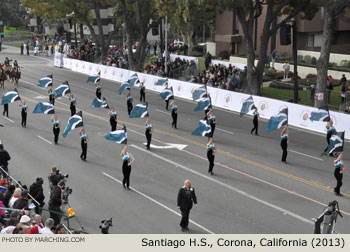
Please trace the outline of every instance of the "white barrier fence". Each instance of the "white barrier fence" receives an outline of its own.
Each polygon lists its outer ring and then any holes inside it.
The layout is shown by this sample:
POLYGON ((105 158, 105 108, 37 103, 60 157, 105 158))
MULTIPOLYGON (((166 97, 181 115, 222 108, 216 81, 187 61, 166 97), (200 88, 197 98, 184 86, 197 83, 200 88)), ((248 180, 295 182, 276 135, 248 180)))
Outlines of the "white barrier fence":
POLYGON ((231 64, 232 68, 234 66, 235 68, 239 68, 239 69, 243 70, 246 65, 247 64, 240 63, 236 63, 228 61, 216 60, 211 60, 211 63, 214 65, 220 65, 218 64, 224 65, 227 69, 231 64))
MULTIPOLYGON (((262 118, 268 119, 272 116, 277 114, 283 107, 288 107, 289 119, 289 125, 321 133, 326 133, 325 122, 310 122, 311 112, 318 110, 315 108, 286 102, 259 96, 253 96, 254 101, 262 118)), ((133 71, 107 66, 67 58, 63 58, 64 67, 77 72, 84 73, 88 75, 94 75, 101 71, 101 77, 112 81, 123 82, 128 80, 135 72, 133 71)), ((209 87, 208 89, 214 106, 237 112, 240 112, 243 101, 249 97, 249 95, 210 87, 209 87)), ((173 86, 174 96, 192 100, 192 91, 201 85, 172 79, 169 79, 169 87, 173 86)), ((334 122, 334 125, 337 131, 343 131, 350 132, 350 115, 332 111, 330 114, 334 122)), ((145 84, 146 88, 155 91, 160 92, 164 87, 154 85, 160 77, 137 72, 139 79, 145 84)), ((346 133, 345 138, 350 140, 350 134, 346 133)))

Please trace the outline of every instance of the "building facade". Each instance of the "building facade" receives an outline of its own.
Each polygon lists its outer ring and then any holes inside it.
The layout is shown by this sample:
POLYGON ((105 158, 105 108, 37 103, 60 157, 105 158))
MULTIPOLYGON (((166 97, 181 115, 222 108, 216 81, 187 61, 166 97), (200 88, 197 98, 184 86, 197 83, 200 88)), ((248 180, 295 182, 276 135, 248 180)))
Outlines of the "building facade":
MULTIPOLYGON (((221 12, 217 9, 216 24, 216 32, 215 36, 216 48, 216 53, 217 57, 222 51, 227 51, 233 55, 245 54, 246 52, 242 28, 238 19, 234 12, 228 11, 221 12)), ((323 22, 324 11, 321 9, 312 20, 308 20, 302 19, 300 15, 296 17, 297 31, 297 42, 298 54, 304 55, 309 52, 313 56, 320 52, 320 48, 322 40, 323 22)), ((331 54, 350 54, 350 24, 340 19, 337 23, 332 44, 331 54)), ((292 44, 285 46, 280 45, 279 29, 276 36, 272 36, 269 43, 268 54, 270 54, 274 48, 279 55, 284 52, 290 56, 292 53, 292 44)), ((261 16, 257 18, 254 27, 254 33, 253 37, 254 45, 254 49, 258 52, 260 45, 260 34, 262 33, 263 25, 266 15, 266 9, 263 9, 261 16)), ((350 10, 343 16, 346 18, 350 18, 350 10)), ((282 18, 284 17, 278 17, 278 23, 282 18)))

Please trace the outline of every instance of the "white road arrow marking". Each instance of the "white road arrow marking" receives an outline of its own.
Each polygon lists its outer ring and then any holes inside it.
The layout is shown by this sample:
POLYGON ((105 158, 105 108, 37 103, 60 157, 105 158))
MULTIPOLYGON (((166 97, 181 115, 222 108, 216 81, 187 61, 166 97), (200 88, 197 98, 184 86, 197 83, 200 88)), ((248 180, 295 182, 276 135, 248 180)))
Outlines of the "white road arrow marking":
POLYGON ((38 96, 34 97, 34 99, 47 99, 47 97, 45 96, 38 96))
MULTIPOLYGON (((179 144, 175 144, 167 143, 167 146, 159 146, 151 144, 150 147, 156 149, 175 149, 175 148, 181 151, 182 150, 186 148, 187 146, 188 145, 179 144)), ((144 145, 147 145, 147 143, 144 143, 144 145)))

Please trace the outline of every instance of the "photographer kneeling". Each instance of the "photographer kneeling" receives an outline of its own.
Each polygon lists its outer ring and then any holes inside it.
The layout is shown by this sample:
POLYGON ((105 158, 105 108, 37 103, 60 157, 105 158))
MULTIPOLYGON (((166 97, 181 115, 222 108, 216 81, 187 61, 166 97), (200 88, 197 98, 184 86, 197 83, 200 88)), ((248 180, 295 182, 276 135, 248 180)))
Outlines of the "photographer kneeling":
POLYGON ((49 206, 50 214, 50 219, 51 217, 54 221, 54 225, 56 226, 59 224, 60 224, 61 217, 62 215, 58 213, 63 213, 61 209, 61 207, 62 203, 66 203, 65 202, 61 197, 63 187, 64 189, 65 183, 62 179, 58 184, 52 187, 50 194, 49 206))

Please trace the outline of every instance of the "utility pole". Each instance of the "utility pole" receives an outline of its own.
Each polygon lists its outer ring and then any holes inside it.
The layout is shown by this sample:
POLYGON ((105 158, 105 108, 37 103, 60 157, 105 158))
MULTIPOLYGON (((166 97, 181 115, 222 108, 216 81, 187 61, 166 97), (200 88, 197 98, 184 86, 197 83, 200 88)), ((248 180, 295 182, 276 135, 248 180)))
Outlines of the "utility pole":
POLYGON ((298 80, 297 63, 297 27, 296 20, 292 20, 293 32, 293 50, 294 68, 294 103, 298 103, 299 97, 298 90, 299 92, 298 84, 298 80))
POLYGON ((168 48, 167 44, 168 34, 168 28, 167 15, 165 18, 165 73, 166 75, 168 71, 167 66, 167 58, 168 52, 167 48, 168 48))

